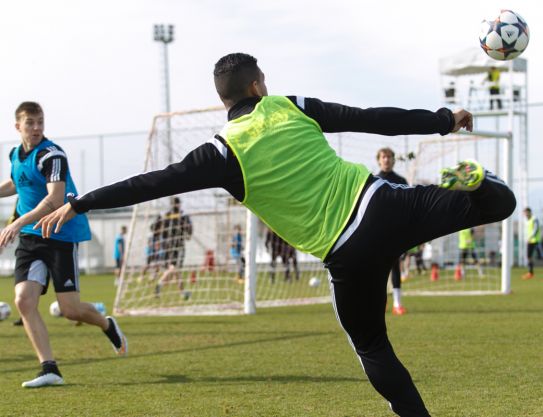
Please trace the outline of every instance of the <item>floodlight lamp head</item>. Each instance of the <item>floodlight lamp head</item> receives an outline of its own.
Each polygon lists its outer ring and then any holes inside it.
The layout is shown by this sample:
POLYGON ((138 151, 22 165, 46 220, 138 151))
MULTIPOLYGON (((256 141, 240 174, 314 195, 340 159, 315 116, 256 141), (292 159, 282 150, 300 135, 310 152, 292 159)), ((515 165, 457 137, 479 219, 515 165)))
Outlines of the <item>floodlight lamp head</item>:
POLYGON ((161 41, 163 36, 164 29, 163 25, 154 25, 154 40, 157 41, 161 41))
POLYGON ((158 25, 154 25, 154 40, 162 42, 166 44, 173 42, 174 38, 174 26, 172 25, 166 25, 168 26, 162 24, 158 25))

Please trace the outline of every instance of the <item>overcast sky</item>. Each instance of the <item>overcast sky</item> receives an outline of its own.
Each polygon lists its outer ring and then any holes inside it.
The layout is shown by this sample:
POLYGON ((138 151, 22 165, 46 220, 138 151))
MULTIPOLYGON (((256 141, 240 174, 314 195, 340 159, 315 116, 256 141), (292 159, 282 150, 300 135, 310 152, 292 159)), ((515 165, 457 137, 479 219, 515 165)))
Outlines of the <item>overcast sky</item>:
MULTIPOLYGON (((229 52, 242 51, 255 55, 266 75, 270 93, 306 95, 363 107, 389 105, 411 108, 415 107, 436 108, 440 106, 438 59, 478 44, 479 23, 483 19, 495 16, 503 5, 493 1, 458 0, 453 2, 427 1, 296 0, 253 1, 169 0, 27 0, 15 2, 3 2, 0 12, 0 51, 2 58, 0 115, 0 141, 19 139, 13 128, 13 110, 22 100, 38 100, 46 109, 46 133, 52 137, 107 132, 148 130, 153 114, 161 110, 159 45, 153 41, 152 28, 155 23, 175 24, 176 40, 170 47, 172 110, 182 110, 218 104, 211 77, 213 65, 219 57, 229 52)), ((532 0, 515 0, 512 5, 530 24, 532 38, 524 57, 529 60, 530 101, 543 101, 543 50, 538 23, 543 21, 543 4, 532 0)))
MULTIPOLYGON (((529 63, 529 102, 543 102, 543 48, 539 24, 543 21, 543 3, 532 0, 516 0, 507 5, 488 0, 425 1, 301 0, 216 0, 26 0, 3 2, 0 11, 0 50, 2 66, 0 81, 0 142, 19 140, 14 124, 13 111, 22 100, 35 100, 42 104, 46 113, 46 135, 53 139, 66 136, 148 130, 154 114, 162 110, 160 45, 153 41, 153 24, 175 24, 175 41, 169 46, 172 110, 184 110, 219 105, 212 81, 212 68, 219 57, 231 52, 246 52, 256 56, 265 74, 270 94, 296 94, 363 107, 387 106, 436 109, 442 106, 438 60, 477 45, 481 20, 495 18, 501 8, 511 8, 526 18, 531 30, 530 44, 523 56, 529 63)), ((537 126, 543 119, 543 106, 530 119, 531 145, 530 177, 543 177, 543 167, 539 161, 543 146, 537 126)), ((121 166, 105 161, 106 179, 119 177, 113 170, 121 166)), ((88 178, 76 178, 84 191, 91 185, 88 178)), ((543 207, 543 190, 538 198, 535 205, 543 207)), ((8 165, 1 164, 0 171, 7 175, 8 165)), ((76 177, 82 167, 72 167, 76 177)), ((121 162, 129 161, 129 150, 121 162)))

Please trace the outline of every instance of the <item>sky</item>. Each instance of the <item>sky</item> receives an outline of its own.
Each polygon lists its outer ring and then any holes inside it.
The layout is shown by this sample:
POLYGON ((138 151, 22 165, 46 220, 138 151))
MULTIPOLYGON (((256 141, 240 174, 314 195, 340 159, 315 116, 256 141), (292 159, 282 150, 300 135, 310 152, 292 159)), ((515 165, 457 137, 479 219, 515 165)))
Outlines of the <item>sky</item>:
MULTIPOLYGON (((175 25, 175 41, 169 46, 171 110, 186 110, 219 104, 212 81, 212 68, 219 57, 231 52, 246 52, 256 56, 265 74, 270 94, 296 94, 363 107, 389 106, 436 109, 442 105, 438 59, 478 45, 480 21, 497 16, 500 8, 511 8, 526 18, 531 30, 530 44, 523 56, 529 61, 529 102, 543 102, 543 47, 538 24, 543 21, 543 3, 531 0, 516 0, 510 4, 484 0, 459 0, 452 2, 414 0, 410 1, 314 0, 236 0, 222 1, 200 0, 26 0, 18 2, 3 2, 0 15, 0 50, 2 66, 0 81, 0 142, 17 140, 13 117, 14 108, 23 100, 38 100, 46 111, 46 134, 52 138, 76 135, 149 130, 153 114, 163 110, 160 47, 153 39, 153 24, 160 23, 175 25)), ((535 172, 529 174, 543 177, 543 172, 535 172)))
MULTIPOLYGON (((153 39, 153 23, 175 24, 175 41, 170 45, 171 107, 177 111, 219 104, 212 82, 212 67, 219 57, 230 52, 243 51, 256 56, 266 75, 269 93, 305 95, 362 107, 383 106, 437 108, 440 104, 438 59, 478 44, 480 20, 496 15, 499 9, 506 6, 493 1, 456 1, 445 7, 443 2, 382 0, 376 3, 357 0, 313 1, 279 0, 272 1, 150 0, 47 0, 26 0, 22 2, 5 2, 0 13, 0 48, 2 66, 0 112, 0 141, 17 139, 13 126, 13 110, 23 100, 38 100, 46 110, 48 135, 63 136, 108 132, 147 130, 153 115, 162 109, 160 47, 153 39)), ((536 23, 543 21, 543 4, 530 0, 515 0, 513 8, 529 22, 532 33, 530 44, 524 55, 530 62, 530 101, 543 101, 543 80, 535 75, 543 73, 543 48, 536 23)))

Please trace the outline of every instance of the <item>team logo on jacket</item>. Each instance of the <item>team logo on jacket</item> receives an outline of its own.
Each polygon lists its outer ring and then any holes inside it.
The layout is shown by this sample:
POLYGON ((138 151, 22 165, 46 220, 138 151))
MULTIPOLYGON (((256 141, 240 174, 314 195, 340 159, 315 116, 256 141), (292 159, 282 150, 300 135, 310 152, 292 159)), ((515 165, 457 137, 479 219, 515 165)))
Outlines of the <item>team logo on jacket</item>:
POLYGON ((31 180, 26 176, 24 172, 19 176, 19 177, 17 182, 19 187, 25 187, 32 186, 33 184, 31 180))

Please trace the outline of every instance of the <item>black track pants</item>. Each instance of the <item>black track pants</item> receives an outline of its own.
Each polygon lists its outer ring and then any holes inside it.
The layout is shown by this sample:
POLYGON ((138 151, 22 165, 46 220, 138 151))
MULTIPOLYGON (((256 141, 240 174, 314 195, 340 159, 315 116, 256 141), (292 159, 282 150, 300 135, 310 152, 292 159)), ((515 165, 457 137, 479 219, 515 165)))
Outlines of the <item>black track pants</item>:
POLYGON ((370 381, 377 391, 390 402, 392 410, 402 417, 430 416, 408 372, 396 356, 388 339, 385 321, 386 288, 389 272, 402 253, 417 245, 460 230, 503 220, 513 213, 516 203, 514 195, 510 189, 492 174, 488 173, 480 188, 473 192, 450 191, 434 186, 422 186, 399 188, 387 183, 376 190, 367 207, 361 222, 352 235, 344 244, 326 258, 325 265, 329 270, 332 295, 338 320, 348 335, 370 381))

